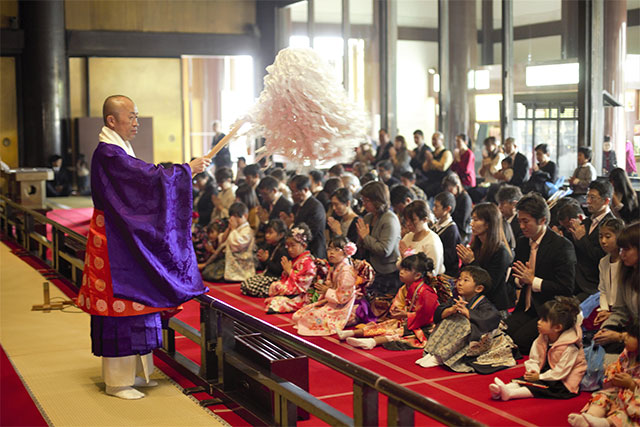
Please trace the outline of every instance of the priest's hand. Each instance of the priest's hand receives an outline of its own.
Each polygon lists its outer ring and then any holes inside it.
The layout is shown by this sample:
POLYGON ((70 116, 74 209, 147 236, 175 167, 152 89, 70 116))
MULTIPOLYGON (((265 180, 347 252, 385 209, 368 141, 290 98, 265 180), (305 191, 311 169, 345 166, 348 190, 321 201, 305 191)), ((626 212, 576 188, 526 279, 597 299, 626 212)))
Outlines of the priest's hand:
POLYGON ((199 173, 204 172, 204 171, 211 163, 211 159, 204 157, 194 158, 191 162, 188 162, 192 172, 192 177, 199 173))

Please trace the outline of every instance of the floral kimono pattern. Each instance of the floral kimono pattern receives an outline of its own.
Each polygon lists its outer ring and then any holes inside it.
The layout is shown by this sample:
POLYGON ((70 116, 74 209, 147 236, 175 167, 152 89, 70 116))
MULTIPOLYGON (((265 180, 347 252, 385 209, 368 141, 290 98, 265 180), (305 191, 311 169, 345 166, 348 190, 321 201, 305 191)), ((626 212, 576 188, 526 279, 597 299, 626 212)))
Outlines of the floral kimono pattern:
POLYGON ((356 296, 356 272, 349 259, 347 257, 330 271, 325 284, 330 287, 318 301, 303 307, 294 314, 292 319, 300 335, 311 336, 331 335, 344 328, 352 312, 356 296))
POLYGON ((269 298, 265 299, 265 304, 267 313, 286 313, 295 311, 299 309, 309 302, 308 288, 314 281, 316 274, 316 264, 314 259, 308 250, 298 256, 292 263, 292 269, 290 274, 284 272, 279 280, 272 283, 269 288, 269 298))
POLYGON ((606 368, 603 389, 592 394, 590 401, 583 409, 583 412, 587 410, 591 404, 603 407, 606 412, 607 420, 615 426, 636 426, 640 425, 640 364, 637 354, 631 355, 625 349, 619 357, 617 361, 612 363, 606 368), (617 373, 626 373, 632 376, 636 384, 635 391, 625 388, 613 386, 610 382, 617 373))

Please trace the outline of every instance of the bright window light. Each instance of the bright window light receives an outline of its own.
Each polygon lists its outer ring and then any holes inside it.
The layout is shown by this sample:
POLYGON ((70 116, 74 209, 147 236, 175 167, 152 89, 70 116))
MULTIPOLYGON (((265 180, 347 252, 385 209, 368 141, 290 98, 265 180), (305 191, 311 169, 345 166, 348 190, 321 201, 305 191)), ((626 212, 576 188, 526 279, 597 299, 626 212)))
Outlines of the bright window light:
POLYGON ((490 88, 490 70, 475 70, 475 90, 485 90, 490 88))
POLYGON ((433 88, 434 92, 439 93, 440 89, 440 78, 439 74, 434 74, 433 77, 433 88))
POLYGON ((537 86, 563 85, 572 84, 577 84, 579 81, 579 63, 565 63, 561 64, 556 64, 529 66, 526 67, 526 86, 532 87, 537 86))
POLYGON ((475 74, 474 70, 470 70, 469 69, 467 78, 468 88, 470 90, 474 89, 475 85, 475 79, 474 74, 475 74))
POLYGON ((475 98, 476 121, 481 123, 494 122, 500 122, 500 100, 502 99, 502 95, 498 94, 487 94, 485 95, 476 95, 475 98))

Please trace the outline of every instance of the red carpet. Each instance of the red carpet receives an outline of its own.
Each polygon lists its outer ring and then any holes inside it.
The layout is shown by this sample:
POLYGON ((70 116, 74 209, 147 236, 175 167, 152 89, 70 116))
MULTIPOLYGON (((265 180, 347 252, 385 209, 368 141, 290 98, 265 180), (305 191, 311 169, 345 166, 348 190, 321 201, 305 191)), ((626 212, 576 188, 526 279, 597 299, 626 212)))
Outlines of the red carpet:
POLYGON ((46 426, 48 425, 25 387, 6 354, 1 345, 0 348, 0 426, 46 426))
MULTIPOLYGON (((505 402, 490 400, 488 387, 495 375, 457 374, 440 367, 424 369, 413 363, 421 354, 421 350, 398 352, 388 351, 382 348, 366 351, 356 349, 331 337, 305 337, 308 341, 318 345, 352 362, 371 370, 487 425, 567 425, 567 414, 581 410, 590 396, 586 392, 573 399, 565 400, 528 399, 505 402)), ((352 383, 350 379, 314 361, 310 361, 310 392, 347 414, 352 415, 352 383)), ((290 321, 291 315, 268 315, 264 312, 263 300, 242 296, 238 284, 209 284, 211 290, 209 294, 263 320, 295 334, 290 321)), ((85 235, 91 213, 91 208, 49 212, 49 217, 85 235)), ((191 300, 176 317, 199 329, 199 304, 191 300)), ((178 351, 200 364, 199 348, 188 339, 177 339, 176 346, 178 351)), ((233 411, 222 405, 208 407, 233 425, 247 425, 233 411)), ((522 360, 518 366, 498 373, 497 376, 506 381, 523 374, 522 360)), ((156 358, 159 367, 181 385, 190 387, 181 376, 156 358)), ((386 398, 380 397, 380 424, 386 420, 386 398)), ((416 414, 416 425, 434 425, 434 421, 416 414)), ((319 420, 313 419, 299 424, 306 425, 317 425, 319 420)), ((42 268, 38 263, 26 260, 36 268, 42 268)), ((195 395, 202 399, 209 399, 208 395, 195 395)), ((68 295, 71 289, 63 289, 68 295)), ((64 288, 64 283, 57 284, 64 288)))
POLYGON ((91 217, 93 213, 93 207, 89 208, 61 209, 57 209, 47 212, 47 218, 48 218, 84 236, 88 235, 89 228, 91 217))
MULTIPOLYGON (((421 354, 420 350, 399 352, 389 351, 379 347, 371 351, 358 350, 332 337, 303 337, 308 341, 318 345, 352 362, 371 370, 468 416, 489 425, 566 425, 567 414, 580 410, 588 399, 589 393, 583 393, 576 398, 564 401, 560 400, 528 399, 507 402, 493 401, 489 395, 488 387, 495 375, 506 381, 523 374, 522 360, 519 366, 500 372, 496 375, 459 374, 440 367, 424 369, 413 363, 421 354)), ((310 392, 347 414, 352 415, 352 380, 316 362, 310 361, 310 392)), ((290 332, 295 333, 290 321, 291 315, 267 315, 263 308, 262 299, 251 298, 241 295, 238 284, 210 284, 210 295, 226 302, 252 315, 290 332)), ((189 302, 177 317, 195 327, 199 325, 198 303, 189 302)), ((177 347, 195 361, 200 361, 199 349, 187 339, 178 340, 177 347)), ((380 423, 386 421, 386 398, 380 397, 380 423)), ((434 421, 416 414, 416 425, 433 425, 434 421)), ((300 425, 317 425, 318 419, 312 419, 300 425)), ((212 407, 215 413, 219 408, 212 407)))

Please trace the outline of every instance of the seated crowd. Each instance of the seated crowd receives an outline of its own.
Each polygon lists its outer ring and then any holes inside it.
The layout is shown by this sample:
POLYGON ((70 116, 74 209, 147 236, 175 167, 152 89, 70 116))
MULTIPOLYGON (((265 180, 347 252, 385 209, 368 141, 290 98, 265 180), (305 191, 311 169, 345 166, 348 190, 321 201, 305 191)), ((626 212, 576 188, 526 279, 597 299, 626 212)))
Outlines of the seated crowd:
POLYGON ((491 373, 516 364, 521 355, 529 355, 523 376, 507 384, 496 378, 488 391, 494 400, 533 397, 569 398, 577 395, 587 368, 584 348, 601 346, 608 355, 602 390, 595 392, 582 413, 569 415, 571 425, 615 425, 640 422, 640 367, 638 357, 638 247, 640 243, 638 197, 623 169, 613 169, 606 178, 597 178, 589 148, 579 148, 577 169, 568 180, 567 197, 551 197, 558 189, 558 172, 545 143, 535 147, 536 163, 531 167, 513 138, 507 138, 502 147, 495 137, 486 138, 480 170, 476 172, 469 136, 458 134, 453 153, 445 147, 443 134, 436 132, 428 145, 421 130, 414 131, 415 149, 409 151, 404 137, 398 134, 392 143, 388 133, 381 129, 376 153, 366 143, 357 150, 354 164, 289 175, 283 168, 258 164, 239 166, 235 181, 231 168, 219 166, 213 174, 201 173, 194 178, 194 245, 204 280, 237 282, 246 297, 264 298, 266 313, 293 313, 292 319, 299 335, 334 335, 356 348, 371 349, 378 345, 395 350, 423 349, 417 364, 424 367, 442 365, 457 372, 491 373))

